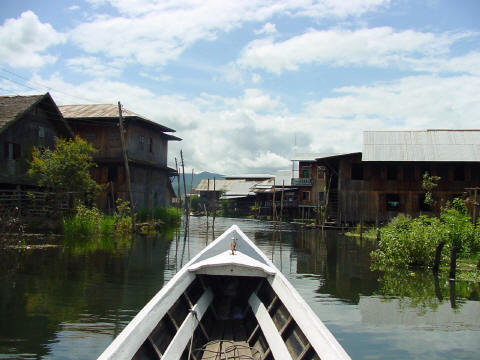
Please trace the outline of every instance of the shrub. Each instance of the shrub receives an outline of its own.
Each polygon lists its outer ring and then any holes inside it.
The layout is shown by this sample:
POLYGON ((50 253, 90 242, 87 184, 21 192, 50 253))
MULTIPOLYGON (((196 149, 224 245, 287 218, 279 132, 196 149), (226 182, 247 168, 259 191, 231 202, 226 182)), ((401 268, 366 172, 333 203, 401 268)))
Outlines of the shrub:
POLYGON ((433 266, 436 248, 441 241, 445 241, 445 246, 442 257, 447 258, 450 246, 456 246, 460 255, 466 256, 480 249, 480 231, 474 227, 462 200, 456 198, 452 203, 443 208, 439 217, 431 217, 423 216, 413 219, 408 216, 400 215, 395 218, 388 224, 380 230, 381 238, 378 245, 378 249, 372 252, 373 268, 379 270, 386 270, 394 268, 423 267, 433 266))
POLYGON ((442 238, 442 225, 439 219, 423 216, 413 219, 408 216, 403 215, 399 215, 388 224, 380 230, 381 238, 378 245, 378 249, 371 253, 372 260, 374 261, 373 269, 384 270, 391 268, 407 268, 410 266, 431 266, 435 255, 435 251, 442 238))

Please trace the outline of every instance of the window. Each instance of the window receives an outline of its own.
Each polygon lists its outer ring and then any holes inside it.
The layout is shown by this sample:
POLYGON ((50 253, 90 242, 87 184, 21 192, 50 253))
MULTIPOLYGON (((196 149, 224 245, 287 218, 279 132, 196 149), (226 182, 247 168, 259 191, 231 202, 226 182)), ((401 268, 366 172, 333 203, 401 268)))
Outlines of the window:
POLYGON ((397 167, 393 166, 388 166, 387 169, 387 180, 396 180, 397 178, 397 167))
POLYGON ((454 180, 457 181, 465 181, 465 173, 464 168, 460 166, 456 166, 454 169, 454 180))
POLYGON ((399 194, 387 194, 386 197, 386 209, 390 211, 398 211, 400 208, 400 198, 399 194))
POLYGON ((153 153, 153 139, 151 138, 149 138, 148 143, 148 148, 150 153, 153 153))
POLYGON ((139 141, 139 148, 140 150, 144 150, 145 148, 145 138, 144 136, 140 136, 139 141))
POLYGON ((322 192, 318 192, 318 200, 319 204, 323 204, 324 203, 326 198, 325 193, 326 192, 320 191, 322 192))
POLYGON ((363 165, 359 163, 354 163, 352 164, 351 173, 351 179, 354 180, 363 180, 364 176, 363 175, 363 165))
POLYGON ((117 181, 118 177, 118 168, 115 166, 109 166, 108 168, 108 172, 107 181, 109 182, 113 182, 117 181))
POLYGON ((41 138, 45 138, 45 128, 43 126, 39 126, 38 131, 38 137, 41 138))
POLYGON ((308 191, 303 191, 302 194, 302 200, 305 201, 309 201, 310 199, 310 192, 308 191))
POLYGON ((14 160, 19 159, 21 156, 21 145, 16 143, 9 142, 5 142, 4 145, 4 157, 5 159, 14 160))
POLYGON ((415 174, 414 167, 412 166, 406 166, 405 168, 404 166, 403 179, 406 182, 410 182, 415 181, 415 174))
POLYGON ((317 169, 317 178, 319 179, 323 179, 325 175, 326 171, 326 167, 324 166, 318 166, 317 169))

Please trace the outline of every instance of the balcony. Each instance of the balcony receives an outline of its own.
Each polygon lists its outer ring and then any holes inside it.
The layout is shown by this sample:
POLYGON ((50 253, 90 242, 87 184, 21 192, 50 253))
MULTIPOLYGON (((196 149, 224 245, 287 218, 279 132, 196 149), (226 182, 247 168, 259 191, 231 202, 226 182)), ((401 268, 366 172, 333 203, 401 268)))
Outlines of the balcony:
POLYGON ((310 178, 292 178, 291 180, 292 186, 312 186, 313 184, 313 180, 310 178))

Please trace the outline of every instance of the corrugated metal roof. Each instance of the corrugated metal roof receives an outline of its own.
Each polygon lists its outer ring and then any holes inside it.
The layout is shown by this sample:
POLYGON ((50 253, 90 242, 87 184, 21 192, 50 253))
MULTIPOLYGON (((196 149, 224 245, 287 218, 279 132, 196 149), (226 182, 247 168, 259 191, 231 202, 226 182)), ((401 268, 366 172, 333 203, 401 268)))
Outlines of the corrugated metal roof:
POLYGON ((310 161, 315 162, 315 159, 323 157, 326 155, 331 155, 333 154, 319 153, 296 153, 292 159, 290 160, 293 161, 310 161))
POLYGON ((233 175, 225 176, 225 179, 229 179, 233 180, 240 179, 264 179, 273 178, 274 176, 275 175, 267 174, 241 174, 237 175, 233 175))
MULTIPOLYGON (((254 195, 253 191, 251 190, 259 181, 232 180, 216 180, 215 185, 216 191, 224 191, 226 196, 241 196, 254 195)), ((209 188, 208 187, 208 180, 202 179, 195 189, 197 191, 213 191, 213 181, 210 181, 209 188)))
MULTIPOLYGON (((119 114, 118 105, 108 104, 83 104, 79 105, 64 105, 58 106, 64 117, 73 119, 92 118, 98 119, 99 118, 118 118, 119 114)), ((151 124, 160 127, 162 132, 176 132, 174 130, 151 120, 134 112, 124 108, 122 108, 122 116, 127 119, 134 117, 151 124)))
POLYGON ((480 130, 427 130, 425 131, 365 131, 363 135, 363 146, 362 161, 444 161, 453 162, 480 161, 480 130))

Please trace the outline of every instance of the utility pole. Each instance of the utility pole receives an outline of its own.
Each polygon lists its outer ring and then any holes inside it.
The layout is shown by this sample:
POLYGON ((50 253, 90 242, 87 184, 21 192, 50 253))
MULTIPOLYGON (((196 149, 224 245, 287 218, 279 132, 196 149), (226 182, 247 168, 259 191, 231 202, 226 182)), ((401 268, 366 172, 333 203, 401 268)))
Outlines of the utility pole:
POLYGON ((125 173, 126 174, 128 199, 130 204, 130 213, 132 224, 132 231, 135 231, 135 226, 134 207, 131 188, 131 183, 129 166, 124 135, 123 118, 122 113, 122 109, 120 101, 118 101, 119 119, 120 136, 121 142, 124 161, 125 173))

